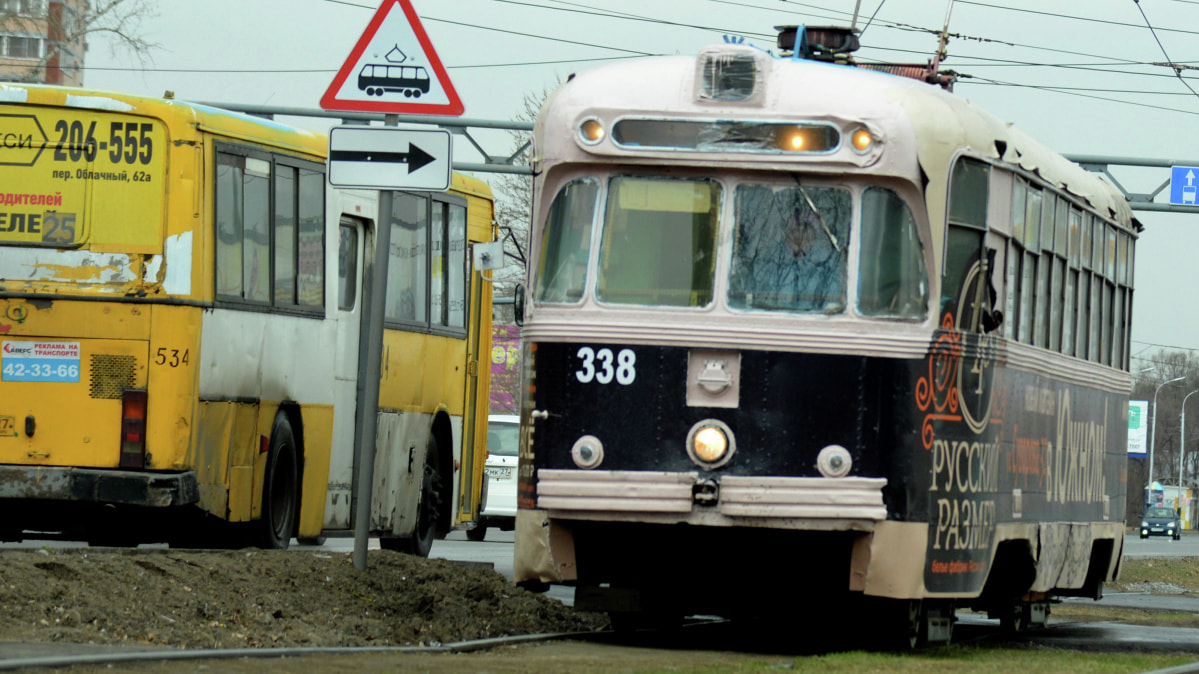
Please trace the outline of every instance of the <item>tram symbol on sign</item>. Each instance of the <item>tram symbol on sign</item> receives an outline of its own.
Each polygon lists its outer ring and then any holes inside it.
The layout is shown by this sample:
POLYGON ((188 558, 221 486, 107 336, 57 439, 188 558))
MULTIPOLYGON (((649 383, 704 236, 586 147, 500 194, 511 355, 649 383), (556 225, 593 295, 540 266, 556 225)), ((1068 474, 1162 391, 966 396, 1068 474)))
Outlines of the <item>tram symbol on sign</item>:
POLYGON ((370 96, 381 96, 385 93, 401 93, 407 98, 417 98, 429 92, 430 82, 428 71, 423 66, 403 65, 408 58, 396 45, 385 56, 386 63, 364 64, 358 74, 358 89, 370 96))

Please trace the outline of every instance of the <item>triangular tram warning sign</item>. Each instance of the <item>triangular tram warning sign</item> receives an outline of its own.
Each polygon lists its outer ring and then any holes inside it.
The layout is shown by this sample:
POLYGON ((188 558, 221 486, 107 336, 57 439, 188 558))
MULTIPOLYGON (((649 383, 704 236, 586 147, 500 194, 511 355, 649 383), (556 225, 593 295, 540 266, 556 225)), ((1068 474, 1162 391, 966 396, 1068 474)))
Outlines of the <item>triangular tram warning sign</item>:
POLYGON ((323 109, 405 114, 462 115, 464 107, 409 0, 384 0, 319 103, 323 109))

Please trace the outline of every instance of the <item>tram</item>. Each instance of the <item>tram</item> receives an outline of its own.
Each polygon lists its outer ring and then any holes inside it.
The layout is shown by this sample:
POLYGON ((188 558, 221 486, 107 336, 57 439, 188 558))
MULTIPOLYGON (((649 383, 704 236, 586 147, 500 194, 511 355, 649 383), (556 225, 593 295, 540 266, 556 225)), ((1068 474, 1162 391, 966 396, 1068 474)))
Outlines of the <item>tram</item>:
POLYGON ((430 79, 427 71, 424 67, 387 64, 365 64, 359 73, 358 80, 358 88, 370 96, 382 96, 385 92, 401 93, 406 97, 418 97, 429 92, 430 86, 430 79))
MULTIPOLYGON (((977 609, 1015 629, 1045 623, 1054 596, 1098 597, 1119 570, 1124 532, 1129 345, 1134 247, 1140 225, 1114 188, 992 115, 927 81, 722 43, 697 54, 632 60, 574 75, 548 98, 535 124, 535 196, 523 327, 525 380, 514 579, 525 586, 574 585, 577 608, 609 612, 618 626, 699 614, 776 617, 804 613, 876 621, 882 632, 906 646, 949 641, 957 608, 977 609)), ((792 26, 779 45, 800 43, 792 26)))

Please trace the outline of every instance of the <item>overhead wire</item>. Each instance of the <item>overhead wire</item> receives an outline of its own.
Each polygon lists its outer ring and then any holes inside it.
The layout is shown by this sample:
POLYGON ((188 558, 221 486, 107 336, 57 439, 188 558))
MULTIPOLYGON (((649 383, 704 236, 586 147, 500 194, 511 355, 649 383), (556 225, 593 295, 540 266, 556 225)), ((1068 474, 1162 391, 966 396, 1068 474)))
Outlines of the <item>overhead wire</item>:
MULTIPOLYGON (((1168 66, 1176 70, 1174 75, 1106 69, 1100 64, 1079 64, 1020 61, 956 54, 952 63, 956 66, 985 67, 1032 67, 1076 69, 1115 74, 1142 76, 1176 76, 1191 90, 1178 68, 1191 69, 1190 65, 1172 62, 1167 55, 1167 64, 1137 61, 1115 57, 998 40, 991 38, 952 33, 954 39, 993 43, 1058 53, 1110 60, 1114 65, 1139 66, 1168 66)), ((657 55, 652 52, 568 39, 434 17, 422 17, 422 21, 435 22, 587 47, 622 52, 625 56, 614 56, 541 60, 506 63, 486 63, 447 65, 450 70, 554 65, 614 60, 639 56, 657 55)), ((566 7, 555 7, 519 0, 492 0, 507 4, 651 23, 680 28, 709 31, 755 38, 774 38, 773 34, 729 30, 725 28, 658 19, 626 12, 606 12, 565 0, 547 0, 566 7)), ((276 73, 289 74, 332 72, 332 69, 276 69, 148 68, 105 68, 84 66, 84 70, 132 70, 142 72, 276 73)), ((980 77, 963 76, 964 84, 975 83, 985 86, 1014 86, 1073 95, 1085 95, 1064 87, 1003 82, 980 77)), ((891 29, 939 34, 939 30, 877 18, 885 0, 877 6, 869 21, 891 29)), ((1005 7, 967 0, 955 0, 967 4, 1004 10, 1025 11, 1084 21, 1094 21, 1144 29, 1138 25, 1067 15, 1005 7)), ((850 13, 792 0, 780 0, 784 4, 822 12, 816 18, 842 18, 850 13)), ((717 4, 768 11, 778 11, 771 8, 734 0, 707 0, 717 4)), ((1095 99, 1189 114, 1194 113, 1143 103, 1090 96, 1095 99)), ((349 0, 320 0, 328 3, 369 10, 376 7, 349 0)), ((866 50, 924 55, 929 52, 892 48, 870 47, 866 50)), ((1152 90, 1127 93, 1162 94, 1152 90)))
POLYGON ((1167 63, 1174 68, 1176 76, 1191 93, 1199 97, 1199 95, 1181 75, 1182 69, 1173 65, 1169 55, 1157 34, 1157 31, 1152 24, 1145 13, 1143 8, 1140 3, 1140 0, 1134 0, 1134 4, 1136 5, 1155 40, 1166 59, 1167 63))

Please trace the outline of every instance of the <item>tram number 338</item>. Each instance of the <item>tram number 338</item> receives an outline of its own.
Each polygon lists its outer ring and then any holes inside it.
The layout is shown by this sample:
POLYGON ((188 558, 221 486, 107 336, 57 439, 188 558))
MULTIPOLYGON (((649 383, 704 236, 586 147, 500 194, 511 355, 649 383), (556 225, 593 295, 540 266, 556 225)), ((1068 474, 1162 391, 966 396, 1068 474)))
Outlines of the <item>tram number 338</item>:
POLYGON ((630 349, 622 349, 615 355, 612 350, 607 348, 594 349, 585 345, 579 349, 576 355, 581 361, 581 368, 574 373, 580 383, 588 384, 593 381, 605 385, 610 384, 613 380, 622 385, 628 385, 634 382, 636 376, 635 365, 636 357, 634 352, 630 349))

